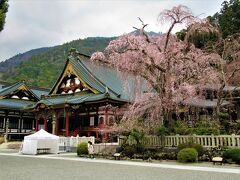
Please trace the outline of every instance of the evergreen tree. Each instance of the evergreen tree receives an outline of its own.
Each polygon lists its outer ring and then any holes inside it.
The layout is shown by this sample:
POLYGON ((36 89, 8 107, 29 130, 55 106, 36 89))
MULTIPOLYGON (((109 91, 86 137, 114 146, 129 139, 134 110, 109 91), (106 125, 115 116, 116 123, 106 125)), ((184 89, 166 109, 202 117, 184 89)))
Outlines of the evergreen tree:
POLYGON ((0 31, 2 31, 4 27, 5 22, 6 14, 8 10, 8 0, 0 0, 0 31))
POLYGON ((212 21, 218 23, 218 25, 219 25, 223 35, 223 38, 225 38, 229 35, 235 34, 240 32, 240 0, 231 0, 228 2, 229 1, 225 1, 222 3, 222 7, 219 13, 216 13, 213 17, 212 21))

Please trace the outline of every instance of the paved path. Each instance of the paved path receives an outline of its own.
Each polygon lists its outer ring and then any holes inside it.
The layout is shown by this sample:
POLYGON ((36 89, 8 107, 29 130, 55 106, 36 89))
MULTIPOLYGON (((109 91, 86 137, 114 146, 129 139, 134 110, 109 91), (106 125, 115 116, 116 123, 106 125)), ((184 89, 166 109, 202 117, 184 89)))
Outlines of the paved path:
POLYGON ((180 180, 185 179, 192 180, 190 179, 199 180, 239 180, 240 178, 240 167, 232 168, 227 168, 223 166, 213 167, 205 167, 185 165, 173 165, 158 163, 135 162, 125 161, 119 161, 79 158, 71 154, 61 155, 43 155, 33 156, 21 155, 14 153, 0 153, 0 179, 13 180, 26 180, 30 179, 37 180, 52 180, 59 179, 57 180, 65 179, 69 180, 82 179, 87 180, 85 179, 112 180, 127 180, 131 179, 142 180, 152 180, 156 179, 169 180, 180 180))

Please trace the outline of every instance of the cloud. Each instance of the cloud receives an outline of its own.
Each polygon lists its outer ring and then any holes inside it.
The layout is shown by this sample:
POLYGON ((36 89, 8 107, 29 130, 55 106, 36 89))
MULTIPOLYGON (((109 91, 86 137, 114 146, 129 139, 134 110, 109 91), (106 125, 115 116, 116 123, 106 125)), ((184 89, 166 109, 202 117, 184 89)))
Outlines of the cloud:
POLYGON ((156 22, 159 12, 164 9, 168 9, 179 4, 184 4, 191 8, 194 14, 197 15, 205 13, 202 17, 209 15, 211 15, 220 10, 221 4, 222 1, 218 0, 162 0, 50 0, 10 0, 9 13, 8 11, 5 28, 0 34, 0 61, 4 60, 18 53, 21 53, 34 48, 58 45, 75 39, 97 36, 115 36, 132 31, 133 30, 132 26, 139 26, 140 24, 137 17, 141 17, 149 25, 147 30, 159 32, 160 31, 166 31, 166 27, 158 25, 156 22))

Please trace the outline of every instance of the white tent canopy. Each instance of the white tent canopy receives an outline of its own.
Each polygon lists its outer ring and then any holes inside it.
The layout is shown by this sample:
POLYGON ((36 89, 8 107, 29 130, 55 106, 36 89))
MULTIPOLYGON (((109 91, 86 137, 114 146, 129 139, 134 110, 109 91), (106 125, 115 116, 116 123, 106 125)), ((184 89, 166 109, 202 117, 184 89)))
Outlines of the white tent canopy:
POLYGON ((37 154, 37 153, 42 151, 55 154, 58 153, 59 149, 59 144, 58 146, 59 141, 59 137, 55 135, 49 133, 42 129, 37 132, 31 135, 25 136, 24 139, 22 151, 23 154, 37 154))
POLYGON ((48 139, 52 139, 57 140, 55 139, 59 140, 59 136, 54 135, 49 133, 42 129, 37 132, 31 135, 26 136, 25 135, 24 140, 37 140, 48 139))

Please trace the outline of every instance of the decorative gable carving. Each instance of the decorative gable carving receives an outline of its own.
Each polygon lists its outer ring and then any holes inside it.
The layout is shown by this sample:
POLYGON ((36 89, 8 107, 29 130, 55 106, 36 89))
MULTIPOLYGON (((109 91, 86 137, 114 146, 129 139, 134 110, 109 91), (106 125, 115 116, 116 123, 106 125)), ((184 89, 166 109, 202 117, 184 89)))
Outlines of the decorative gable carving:
POLYGON ((93 88, 83 81, 79 76, 71 64, 67 64, 67 65, 63 73, 53 90, 51 94, 70 94, 79 92, 88 91, 94 93, 98 93, 98 91, 93 88))
POLYGON ((67 73, 67 75, 63 77, 63 78, 59 86, 58 85, 59 89, 58 87, 56 94, 69 94, 85 91, 90 91, 90 89, 80 81, 76 75, 67 73))
POLYGON ((37 101, 37 100, 28 90, 25 86, 20 86, 18 89, 8 95, 7 97, 13 99, 19 99, 26 100, 37 101))

